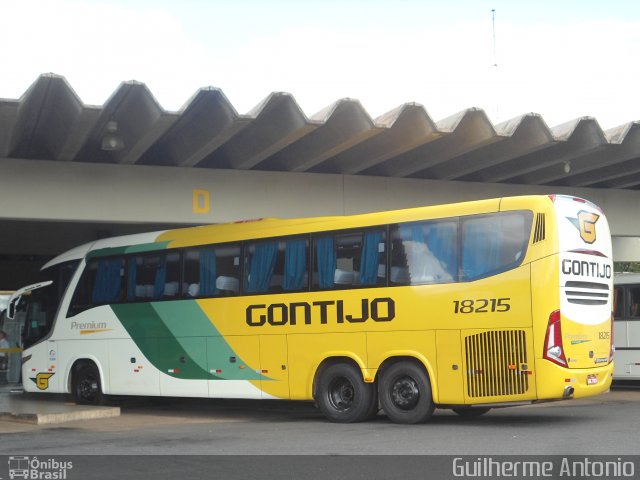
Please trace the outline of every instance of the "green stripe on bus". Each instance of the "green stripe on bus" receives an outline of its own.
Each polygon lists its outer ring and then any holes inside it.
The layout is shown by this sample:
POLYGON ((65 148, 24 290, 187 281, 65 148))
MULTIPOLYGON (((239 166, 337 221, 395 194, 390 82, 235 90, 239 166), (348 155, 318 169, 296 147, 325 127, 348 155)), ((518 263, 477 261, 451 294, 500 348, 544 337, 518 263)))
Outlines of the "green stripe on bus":
POLYGON ((158 242, 143 244, 134 245, 127 247, 124 253, 130 254, 135 253, 143 253, 152 251, 163 250, 167 248, 169 241, 164 241, 162 242, 158 242))
POLYGON ((132 304, 111 305, 114 312, 140 350, 159 371, 176 378, 189 379, 213 379, 217 378, 200 365, 203 360, 199 362, 192 358, 203 352, 188 352, 177 340, 166 326, 156 311, 150 303, 132 303, 132 304))
POLYGON ((115 247, 111 247, 93 250, 87 254, 87 258, 94 258, 112 256, 127 254, 143 253, 148 252, 164 250, 168 247, 169 241, 165 241, 161 242, 156 242, 127 246, 115 247))
POLYGON ((253 369, 239 369, 236 365, 245 363, 228 344, 196 302, 192 300, 173 302, 161 302, 112 305, 112 309, 136 344, 153 365, 162 372, 177 378, 233 380, 270 380, 253 369), (230 366, 230 358, 235 358, 234 368, 219 368, 225 366, 230 366), (211 374, 211 368, 222 369, 220 373, 211 374))
POLYGON ((199 357, 204 363, 200 365, 209 371, 214 368, 223 370, 215 374, 219 379, 232 380, 270 380, 253 369, 241 369, 237 366, 245 364, 244 360, 234 351, 195 300, 184 300, 173 302, 155 302, 151 304, 168 329, 185 350, 189 351, 200 337, 206 339, 206 357, 199 357), (236 359, 233 363, 229 362, 232 357, 236 359))

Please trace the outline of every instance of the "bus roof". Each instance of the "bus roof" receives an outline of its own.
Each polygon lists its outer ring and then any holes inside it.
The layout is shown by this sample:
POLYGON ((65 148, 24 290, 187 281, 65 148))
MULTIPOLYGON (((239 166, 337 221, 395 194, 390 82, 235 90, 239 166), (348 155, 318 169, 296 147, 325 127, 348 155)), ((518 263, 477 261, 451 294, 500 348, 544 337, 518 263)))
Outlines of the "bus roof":
MULTIPOLYGON (((144 250, 182 247, 201 244, 220 243, 256 238, 291 235, 299 233, 326 231, 380 225, 388 223, 417 221, 421 219, 442 218, 464 215, 490 213, 499 211, 503 198, 490 199, 377 212, 351 215, 314 217, 288 219, 268 218, 182 228, 171 230, 121 236, 97 240, 74 248, 54 258, 44 265, 43 269, 63 262, 80 259, 95 251, 128 247, 157 244, 157 248, 148 248, 144 250)), ((531 206, 538 204, 540 209, 551 205, 551 199, 547 194, 516 197, 523 201, 530 202, 531 206)))
POLYGON ((153 242, 165 231, 157 231, 155 232, 119 236, 102 239, 80 245, 69 250, 55 257, 45 264, 41 269, 45 269, 51 266, 69 261, 82 259, 90 252, 98 249, 140 244, 153 242))

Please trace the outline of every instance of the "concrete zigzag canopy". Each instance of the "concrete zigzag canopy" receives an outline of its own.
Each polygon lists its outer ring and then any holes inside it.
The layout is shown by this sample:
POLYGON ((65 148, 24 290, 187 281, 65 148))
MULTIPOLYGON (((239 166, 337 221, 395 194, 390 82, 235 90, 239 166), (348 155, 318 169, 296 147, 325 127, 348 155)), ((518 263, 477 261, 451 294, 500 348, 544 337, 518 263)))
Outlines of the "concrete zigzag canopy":
POLYGON ((201 88, 178 113, 164 110, 143 83, 124 81, 102 107, 85 105, 62 76, 47 74, 40 76, 20 99, 0 99, 0 157, 67 162, 92 162, 224 169, 330 173, 536 185, 640 189, 640 122, 632 122, 606 131, 602 130, 594 118, 583 117, 549 129, 541 115, 530 113, 496 125, 492 124, 483 110, 472 108, 435 122, 421 105, 409 102, 373 120, 357 100, 341 99, 309 118, 289 93, 272 93, 248 114, 238 114, 220 89, 201 88), (116 120, 125 144, 125 149, 109 152, 100 149, 108 120, 116 120))

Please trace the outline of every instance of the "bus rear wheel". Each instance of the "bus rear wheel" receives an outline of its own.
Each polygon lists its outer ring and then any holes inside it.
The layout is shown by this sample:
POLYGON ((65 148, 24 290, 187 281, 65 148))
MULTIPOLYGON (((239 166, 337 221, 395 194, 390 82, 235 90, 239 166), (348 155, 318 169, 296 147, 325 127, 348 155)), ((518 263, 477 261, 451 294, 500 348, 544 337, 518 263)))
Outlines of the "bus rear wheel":
POLYGON ((74 373, 72 379, 72 393, 74 401, 78 404, 89 405, 102 405, 106 403, 107 397, 102 390, 99 372, 96 366, 92 363, 85 363, 78 367, 74 373))
POLYGON ((320 410, 329 421, 340 423, 353 423, 370 419, 377 411, 377 398, 374 384, 364 383, 360 370, 354 366, 344 363, 340 363, 329 366, 321 373, 317 387, 316 401, 320 410))
POLYGON ((396 423, 409 424, 422 423, 429 419, 435 408, 433 401, 429 378, 423 369, 415 363, 403 361, 393 364, 382 373, 379 389, 380 404, 389 419, 396 423))

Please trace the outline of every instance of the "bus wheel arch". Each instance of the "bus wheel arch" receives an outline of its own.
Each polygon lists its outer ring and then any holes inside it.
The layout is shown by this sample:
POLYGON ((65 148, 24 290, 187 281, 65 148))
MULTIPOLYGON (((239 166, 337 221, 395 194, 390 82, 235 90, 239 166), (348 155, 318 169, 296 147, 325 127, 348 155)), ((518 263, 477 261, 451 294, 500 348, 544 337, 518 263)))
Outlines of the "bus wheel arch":
POLYGON ((420 361, 413 357, 394 357, 384 361, 377 373, 378 381, 379 403, 389 419, 396 423, 411 424, 422 423, 429 419, 435 408, 431 378, 427 367, 420 361))
POLYGON ((95 362, 89 359, 79 359, 74 362, 70 370, 69 381, 69 389, 75 402, 79 404, 92 405, 103 405, 108 402, 108 398, 104 391, 101 373, 95 362))
POLYGON ((339 423, 351 423, 364 421, 370 419, 378 413, 378 401, 376 383, 365 383, 361 368, 356 361, 349 357, 331 357, 322 361, 316 370, 313 382, 313 397, 319 409, 328 420, 339 423))

